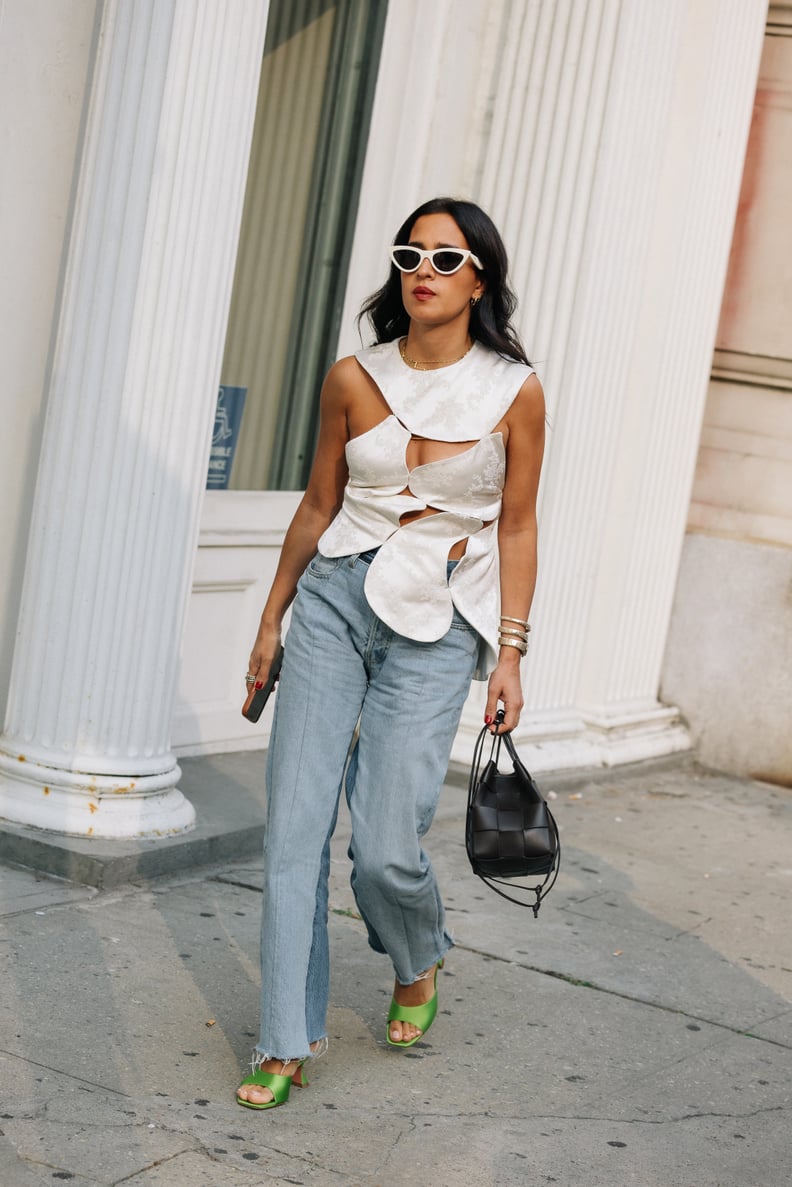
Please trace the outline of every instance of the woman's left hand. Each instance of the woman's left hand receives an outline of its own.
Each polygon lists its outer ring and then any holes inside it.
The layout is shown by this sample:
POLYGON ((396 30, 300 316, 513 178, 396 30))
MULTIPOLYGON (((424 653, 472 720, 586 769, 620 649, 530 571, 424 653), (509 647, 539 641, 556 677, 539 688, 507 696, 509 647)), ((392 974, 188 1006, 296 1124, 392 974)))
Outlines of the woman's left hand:
POLYGON ((524 702, 518 662, 504 658, 496 666, 489 678, 487 703, 485 711, 485 721, 490 718, 490 732, 495 732, 495 716, 501 702, 505 712, 505 718, 499 733, 511 732, 518 724, 524 702))

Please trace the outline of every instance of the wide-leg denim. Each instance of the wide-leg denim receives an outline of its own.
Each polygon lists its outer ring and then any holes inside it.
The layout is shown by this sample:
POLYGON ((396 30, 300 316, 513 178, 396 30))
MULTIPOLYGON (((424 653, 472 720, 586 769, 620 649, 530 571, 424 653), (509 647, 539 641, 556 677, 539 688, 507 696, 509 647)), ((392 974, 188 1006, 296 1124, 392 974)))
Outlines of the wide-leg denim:
POLYGON ((365 597, 366 556, 329 559, 317 554, 300 580, 287 639, 267 763, 268 808, 264 856, 264 885, 261 942, 262 977, 261 1022, 258 1057, 297 1058, 309 1055, 310 1044, 325 1037, 325 1018, 329 995, 328 888, 330 844, 351 743, 359 721, 359 735, 348 763, 346 789, 352 824, 352 887, 373 948, 390 956, 399 982, 411 984, 452 946, 434 873, 420 842, 432 821, 462 709, 475 667, 480 637, 458 613, 445 637, 434 643, 420 643, 396 634, 371 611, 365 597))

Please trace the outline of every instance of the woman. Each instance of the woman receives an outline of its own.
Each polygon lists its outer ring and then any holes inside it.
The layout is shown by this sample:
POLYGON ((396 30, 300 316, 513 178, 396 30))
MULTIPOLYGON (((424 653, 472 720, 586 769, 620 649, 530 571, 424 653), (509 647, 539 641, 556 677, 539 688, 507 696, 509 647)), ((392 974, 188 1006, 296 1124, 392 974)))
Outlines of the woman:
POLYGON ((254 1055, 254 1072, 237 1091, 244 1107, 267 1108, 286 1102, 292 1084, 303 1085, 302 1064, 326 1045, 325 1016, 328 1000, 327 890, 329 851, 343 781, 352 819, 352 888, 373 949, 391 957, 396 978, 385 1038, 391 1046, 411 1047, 431 1025, 437 1010, 437 972, 451 943, 434 874, 420 841, 431 823, 470 680, 489 676, 486 723, 503 704, 507 731, 516 727, 523 701, 519 674, 536 574, 536 498, 544 441, 543 392, 508 321, 514 309, 503 244, 489 217, 473 203, 438 198, 418 208, 397 232, 388 282, 364 305, 378 343, 333 365, 322 388, 319 445, 306 493, 292 521, 249 662, 248 681, 262 682, 279 647, 283 615, 295 596, 268 756, 268 809, 264 872, 261 1036, 254 1055))

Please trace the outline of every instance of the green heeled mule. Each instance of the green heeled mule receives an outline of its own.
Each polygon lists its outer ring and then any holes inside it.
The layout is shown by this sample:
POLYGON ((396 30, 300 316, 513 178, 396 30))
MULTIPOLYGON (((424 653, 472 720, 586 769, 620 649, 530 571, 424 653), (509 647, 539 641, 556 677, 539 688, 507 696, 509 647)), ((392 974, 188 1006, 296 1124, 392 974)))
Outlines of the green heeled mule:
POLYGON ((386 1040, 389 1045, 399 1048, 409 1048, 425 1035, 435 1019, 438 1007, 437 976, 444 963, 442 958, 437 964, 434 976, 434 992, 430 1000, 422 1005, 412 1007, 400 1005, 392 998, 387 1018, 386 1031, 386 1040), (421 1033, 409 1041, 393 1041, 390 1036, 390 1022, 395 1020, 408 1023, 420 1029, 421 1033))
POLYGON ((298 1087, 308 1087, 308 1080, 304 1078, 303 1067, 305 1060, 300 1060, 292 1076, 264 1072, 259 1068, 250 1076, 243 1081, 241 1087, 249 1084, 268 1088, 273 1093, 273 1099, 263 1103, 257 1103, 246 1100, 237 1095, 237 1103, 243 1107, 259 1110, 269 1109, 284 1104, 288 1101, 291 1088, 293 1082, 298 1087), (294 1079, 300 1072, 300 1080, 294 1079))

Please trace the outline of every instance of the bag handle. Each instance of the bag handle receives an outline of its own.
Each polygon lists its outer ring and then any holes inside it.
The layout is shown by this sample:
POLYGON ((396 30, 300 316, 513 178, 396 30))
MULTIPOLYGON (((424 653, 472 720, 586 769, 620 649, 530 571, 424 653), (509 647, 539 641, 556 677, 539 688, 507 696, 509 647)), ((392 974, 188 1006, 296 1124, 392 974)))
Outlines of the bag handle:
MULTIPOLYGON (((468 804, 470 804, 474 791, 479 779, 484 747, 489 731, 489 726, 485 725, 480 732, 475 743, 468 788, 468 804)), ((496 731, 492 736, 492 743, 488 762, 497 761, 500 753, 501 735, 496 731)), ((499 709, 496 716, 496 722, 498 726, 503 722, 505 715, 504 710, 499 709)))
POLYGON ((496 728, 494 733, 490 734, 490 727, 486 723, 479 734, 474 749, 468 791, 468 803, 472 798, 473 792, 479 779, 483 750, 486 739, 489 733, 492 741, 488 763, 495 762, 496 767, 500 757, 501 742, 505 742, 508 753, 514 762, 521 765, 509 733, 500 734, 499 730, 505 719, 505 710, 501 708, 496 713, 495 722, 496 728))

